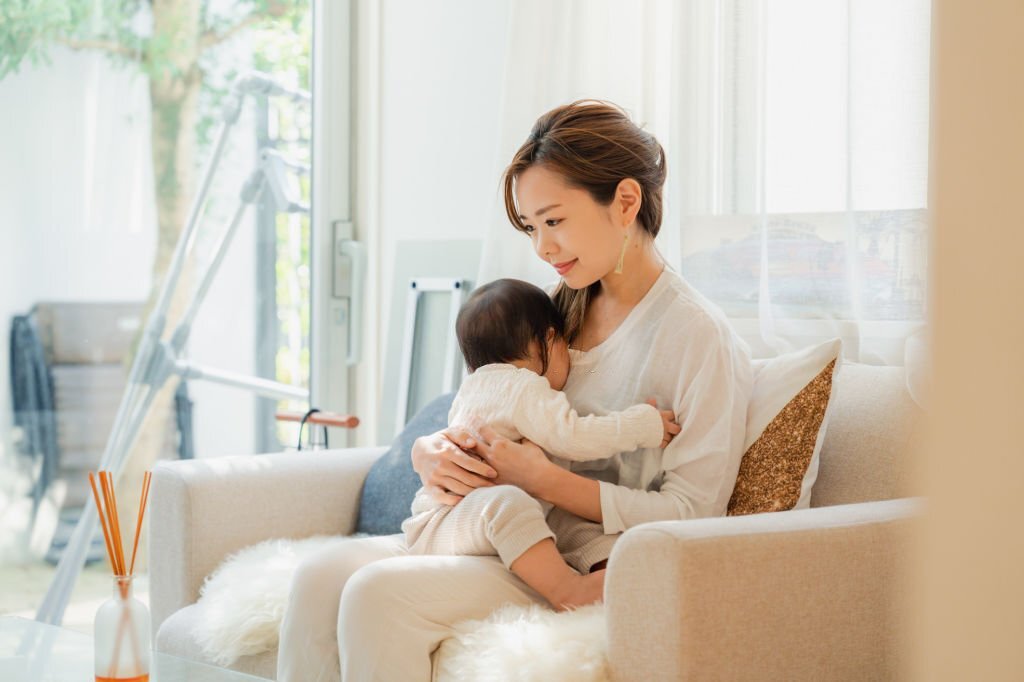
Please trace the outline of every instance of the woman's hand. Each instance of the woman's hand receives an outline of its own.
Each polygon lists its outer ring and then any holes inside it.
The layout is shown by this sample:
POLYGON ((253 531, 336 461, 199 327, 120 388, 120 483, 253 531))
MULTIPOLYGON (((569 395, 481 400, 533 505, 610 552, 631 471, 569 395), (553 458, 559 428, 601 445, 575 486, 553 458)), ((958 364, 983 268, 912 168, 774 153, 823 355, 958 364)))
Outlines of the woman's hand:
POLYGON ((418 473, 425 488, 434 500, 443 504, 454 506, 467 494, 476 488, 494 485, 493 479, 498 473, 474 455, 467 452, 477 446, 476 440, 465 429, 444 429, 434 434, 418 438, 413 444, 411 455, 414 470, 418 473))
POLYGON ((538 496, 542 483, 553 467, 558 468, 548 458, 540 447, 526 439, 518 443, 499 436, 487 425, 480 429, 480 441, 476 446, 476 452, 497 471, 498 475, 494 483, 515 485, 534 496, 538 496))

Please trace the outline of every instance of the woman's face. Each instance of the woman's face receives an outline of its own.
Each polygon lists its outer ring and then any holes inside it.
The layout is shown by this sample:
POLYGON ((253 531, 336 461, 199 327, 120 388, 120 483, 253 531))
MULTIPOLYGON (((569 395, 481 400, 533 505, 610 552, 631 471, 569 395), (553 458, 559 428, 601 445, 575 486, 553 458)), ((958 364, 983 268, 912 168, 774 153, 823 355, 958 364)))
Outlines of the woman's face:
POLYGON ((561 175, 540 165, 535 165, 522 172, 517 178, 516 195, 522 221, 526 227, 537 255, 552 266, 570 288, 579 289, 588 286, 613 271, 619 258, 625 233, 624 226, 615 224, 613 206, 603 206, 595 201, 587 191, 569 186, 561 175))

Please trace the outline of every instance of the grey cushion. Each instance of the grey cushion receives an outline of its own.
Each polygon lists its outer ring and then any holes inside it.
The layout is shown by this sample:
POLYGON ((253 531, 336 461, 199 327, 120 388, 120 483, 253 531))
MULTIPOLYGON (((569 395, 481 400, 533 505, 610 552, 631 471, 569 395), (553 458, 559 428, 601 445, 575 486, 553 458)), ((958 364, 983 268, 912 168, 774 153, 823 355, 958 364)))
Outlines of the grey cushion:
POLYGON ((362 491, 356 532, 376 535, 387 535, 401 532, 401 523, 409 517, 412 499, 422 483, 411 465, 411 448, 416 438, 436 432, 446 427, 448 415, 455 393, 448 393, 434 399, 412 418, 391 445, 390 449, 375 462, 367 476, 362 491))

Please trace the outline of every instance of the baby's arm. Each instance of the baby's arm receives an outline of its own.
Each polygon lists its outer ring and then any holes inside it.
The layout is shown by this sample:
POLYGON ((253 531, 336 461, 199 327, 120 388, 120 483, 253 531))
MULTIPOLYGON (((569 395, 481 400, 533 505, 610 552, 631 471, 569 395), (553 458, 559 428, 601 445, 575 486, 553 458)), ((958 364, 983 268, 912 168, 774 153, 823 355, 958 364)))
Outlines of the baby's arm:
POLYGON ((660 447, 669 437, 666 433, 668 427, 659 410, 648 404, 635 405, 625 410, 604 415, 579 416, 571 406, 565 394, 552 389, 545 378, 537 376, 537 381, 530 381, 525 385, 514 409, 514 425, 521 434, 555 456, 572 461, 584 461, 607 458, 619 453, 647 447, 660 447))

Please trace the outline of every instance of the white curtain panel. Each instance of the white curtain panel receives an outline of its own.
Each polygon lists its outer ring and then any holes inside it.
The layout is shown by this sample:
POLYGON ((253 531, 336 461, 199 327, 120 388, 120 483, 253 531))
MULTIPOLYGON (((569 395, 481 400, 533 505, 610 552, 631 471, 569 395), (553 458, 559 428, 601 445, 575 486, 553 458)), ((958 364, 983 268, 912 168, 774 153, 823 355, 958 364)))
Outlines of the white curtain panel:
MULTIPOLYGON (((685 1, 568 0, 512 2, 507 44, 502 130, 492 175, 496 179, 541 112, 578 98, 610 99, 662 142, 668 157, 665 221, 657 244, 669 263, 724 310, 758 357, 768 357, 835 336, 843 338, 845 358, 875 364, 920 364, 924 357, 904 357, 907 348, 920 349, 926 309, 927 201, 930 4, 927 0, 762 0, 689 0, 685 1)), ((479 281, 505 276, 549 284, 555 274, 531 253, 527 239, 510 228, 499 201, 495 203, 479 281)))
MULTIPOLYGON (((514 277, 545 285, 557 280, 557 273, 533 254, 528 238, 511 227, 504 211, 499 182, 500 174, 529 134, 537 116, 557 106, 579 99, 600 99, 614 102, 628 111, 632 119, 657 136, 664 146, 669 131, 671 76, 669 57, 672 29, 673 0, 635 2, 630 0, 515 0, 510 3, 506 51, 501 125, 497 152, 491 174, 495 181, 495 205, 489 218, 489 233, 484 245, 479 282, 485 282, 502 277, 514 277)), ((678 265, 679 245, 676 234, 664 234, 658 239, 659 247, 674 266, 678 265)), ((666 145, 671 173, 671 150, 666 145)))

